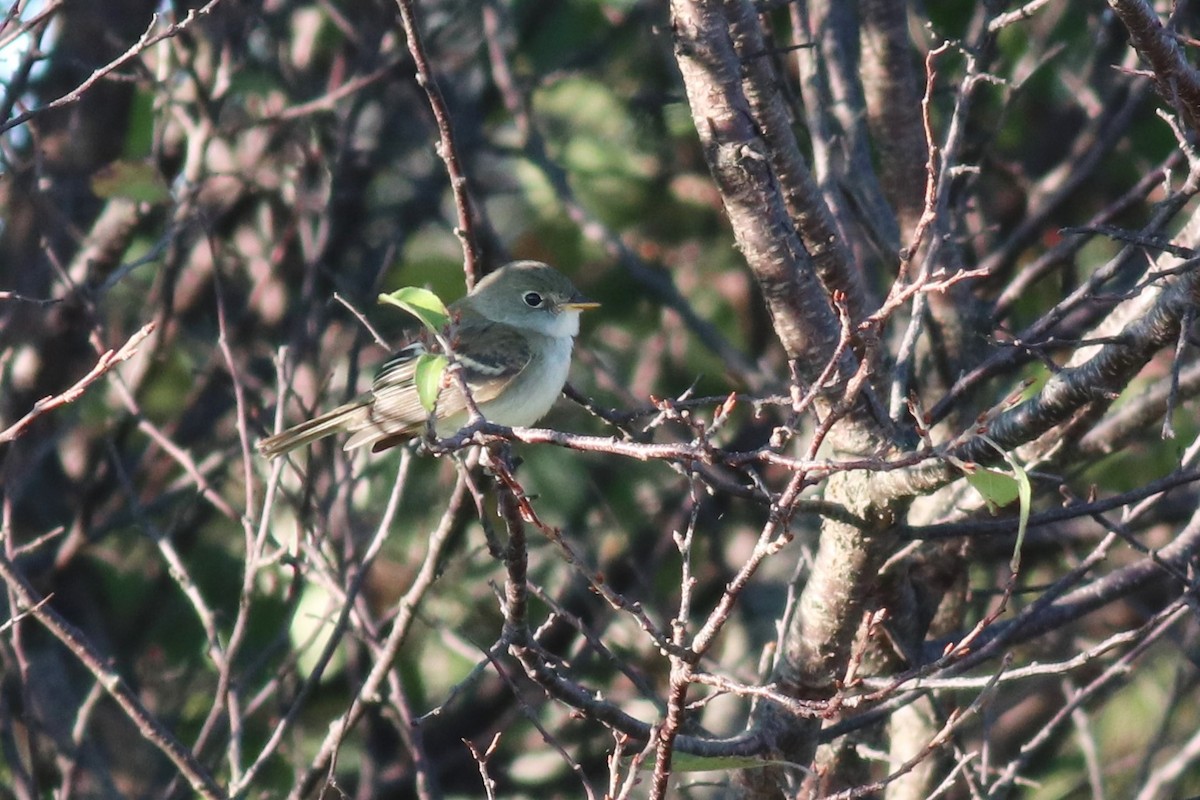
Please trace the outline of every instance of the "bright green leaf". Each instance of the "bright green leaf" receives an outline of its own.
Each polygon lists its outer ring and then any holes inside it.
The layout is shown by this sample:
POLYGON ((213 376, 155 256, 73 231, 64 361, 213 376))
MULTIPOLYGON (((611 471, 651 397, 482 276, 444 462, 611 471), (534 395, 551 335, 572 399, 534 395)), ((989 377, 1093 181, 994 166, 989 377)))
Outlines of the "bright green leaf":
POLYGON ((427 412, 432 413, 434 409, 441 386, 442 377, 448 364, 448 359, 442 355, 426 353, 418 357, 414 373, 414 382, 421 404, 427 412))
POLYGON ((966 474, 966 480, 983 498, 992 512, 1011 503, 1018 497, 1019 489, 1017 480, 1008 473, 984 467, 978 467, 976 472, 966 474))
POLYGON ((123 198, 138 202, 155 203, 164 202, 170 198, 170 192, 166 181, 156 167, 148 161, 118 160, 98 169, 91 177, 91 187, 94 194, 104 199, 123 198))
POLYGON ((985 441, 1002 456, 1012 470, 1010 479, 1014 483, 1019 501, 1018 527, 1014 551, 1010 564, 1010 569, 1014 574, 1019 572, 1021 559, 1020 555, 1031 509, 1032 488, 1027 472, 1015 459, 995 442, 987 437, 983 437, 985 441))
POLYGON ((1025 470, 1010 455, 1004 454, 1012 469, 1018 487, 1019 503, 1019 509, 1018 528, 1013 557, 1010 563, 1011 570, 1015 573, 1019 571, 1020 565, 1020 555, 1031 509, 1031 483, 1025 470))
POLYGON ((389 294, 380 294, 379 303, 394 305, 403 309, 419 319, 428 328, 434 332, 440 332, 449 321, 449 312, 439 297, 429 290, 417 287, 405 287, 389 294))

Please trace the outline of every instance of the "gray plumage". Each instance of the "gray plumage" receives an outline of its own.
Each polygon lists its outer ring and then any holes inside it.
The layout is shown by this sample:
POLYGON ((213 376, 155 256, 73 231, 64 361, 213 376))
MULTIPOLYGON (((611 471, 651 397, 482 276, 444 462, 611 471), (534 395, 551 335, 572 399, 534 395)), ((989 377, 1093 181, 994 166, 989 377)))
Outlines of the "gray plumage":
MULTIPOLYGON (((580 311, 596 305, 587 301, 565 276, 541 262, 524 261, 508 264, 481 280, 470 294, 450 306, 451 315, 458 319, 451 344, 472 398, 489 421, 511 426, 532 425, 548 411, 565 384, 580 311)), ((382 365, 369 391, 324 414, 260 441, 257 449, 271 459, 335 433, 351 433, 344 446, 348 450, 368 445, 377 452, 423 432, 427 416, 414 386, 414 373, 419 357, 428 351, 423 343, 416 342, 400 350, 382 365)), ((448 435, 459 429, 467 419, 467 404, 455 380, 444 380, 435 407, 438 435, 448 435)))

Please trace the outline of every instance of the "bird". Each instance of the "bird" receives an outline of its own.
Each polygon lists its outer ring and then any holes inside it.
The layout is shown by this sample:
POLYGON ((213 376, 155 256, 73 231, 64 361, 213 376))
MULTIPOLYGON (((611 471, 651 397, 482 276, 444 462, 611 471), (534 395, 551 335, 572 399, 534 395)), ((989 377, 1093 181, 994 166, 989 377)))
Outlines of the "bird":
MULTIPOLYGON (((458 319, 450 338, 452 352, 478 411, 490 422, 511 427, 533 425, 548 412, 565 385, 581 312, 600 305, 586 298, 565 275, 543 262, 525 260, 508 263, 481 279, 470 293, 448 306, 452 319, 458 319)), ((429 414, 420 401, 413 377, 418 361, 430 349, 419 340, 403 348, 382 364, 369 390, 341 406, 260 441, 257 446, 261 454, 271 460, 330 435, 350 433, 343 447, 347 451, 370 445, 373 452, 393 447, 422 433, 429 414)), ((445 437, 460 429, 468 419, 468 405, 455 380, 443 380, 434 408, 436 434, 445 437)))

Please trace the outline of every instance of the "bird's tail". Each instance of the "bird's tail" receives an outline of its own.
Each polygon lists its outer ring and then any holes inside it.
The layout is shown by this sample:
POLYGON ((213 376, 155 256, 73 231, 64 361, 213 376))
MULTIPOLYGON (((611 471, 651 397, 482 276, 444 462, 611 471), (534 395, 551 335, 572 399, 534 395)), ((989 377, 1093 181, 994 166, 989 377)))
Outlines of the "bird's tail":
POLYGON ((269 459, 273 459, 325 437, 337 433, 354 429, 359 426, 354 425, 360 415, 372 403, 369 395, 354 400, 316 417, 258 442, 257 446, 260 453, 269 459))

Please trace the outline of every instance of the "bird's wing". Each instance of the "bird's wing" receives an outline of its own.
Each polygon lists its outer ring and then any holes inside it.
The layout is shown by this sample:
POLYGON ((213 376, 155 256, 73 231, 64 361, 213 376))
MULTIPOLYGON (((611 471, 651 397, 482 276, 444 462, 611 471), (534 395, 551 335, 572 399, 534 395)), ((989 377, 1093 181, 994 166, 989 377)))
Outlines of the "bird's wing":
POLYGON ((426 419, 426 412, 421 405, 414 387, 414 372, 420 356, 428 352, 424 343, 417 341, 399 350, 381 365, 373 381, 371 392, 372 399, 359 429, 363 430, 347 443, 348 448, 381 436, 403 433, 419 426, 426 419))
MULTIPOLYGON (((481 319, 464 323, 459 330, 454 352, 473 400, 478 404, 484 404, 496 398, 526 369, 532 359, 532 351, 526 337, 510 325, 481 319)), ((438 397, 438 416, 443 419, 466 410, 466 403, 456 383, 453 379, 438 397)))
POLYGON ((425 344, 420 341, 415 341, 392 354, 379 368, 373 381, 372 389, 376 392, 390 385, 403 385, 412 381, 416 363, 419 357, 427 352, 425 344))
MULTIPOLYGON (((532 354, 527 340, 511 326, 483 319, 473 319, 462 322, 456 336, 455 357, 460 366, 475 403, 485 403, 499 395, 529 364, 532 354)), ((414 388, 414 374, 418 358, 428 351, 424 344, 416 342, 399 351, 381 366, 372 386, 373 401, 371 414, 373 426, 388 432, 399 432, 424 423, 427 415, 414 388)), ((451 379, 439 394, 436 411, 440 420, 465 411, 466 403, 455 382, 451 379)))

